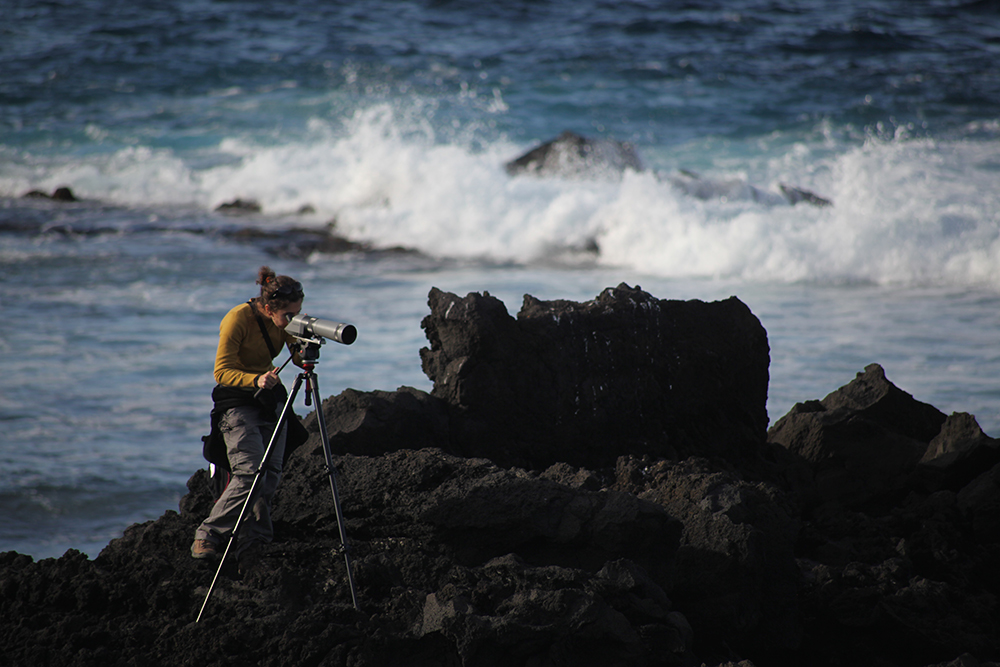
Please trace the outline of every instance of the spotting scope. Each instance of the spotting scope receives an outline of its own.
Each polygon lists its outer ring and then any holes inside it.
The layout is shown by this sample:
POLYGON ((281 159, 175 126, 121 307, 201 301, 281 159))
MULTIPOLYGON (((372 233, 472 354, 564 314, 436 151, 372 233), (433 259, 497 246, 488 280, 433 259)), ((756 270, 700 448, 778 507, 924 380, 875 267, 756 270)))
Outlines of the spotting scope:
POLYGON ((357 339, 357 330, 354 325, 311 317, 302 313, 293 317, 284 330, 299 338, 327 338, 346 345, 352 344, 357 339))

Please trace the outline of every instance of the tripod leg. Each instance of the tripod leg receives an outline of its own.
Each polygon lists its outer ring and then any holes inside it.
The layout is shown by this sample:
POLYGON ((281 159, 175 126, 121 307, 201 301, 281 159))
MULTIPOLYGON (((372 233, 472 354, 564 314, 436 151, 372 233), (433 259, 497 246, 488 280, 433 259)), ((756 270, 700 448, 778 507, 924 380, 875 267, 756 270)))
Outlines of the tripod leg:
POLYGON ((347 576, 354 608, 359 610, 353 578, 350 556, 350 547, 347 539, 346 528, 346 523, 342 513, 336 480, 336 473, 332 457, 326 423, 322 408, 322 402, 316 378, 314 374, 311 379, 311 387, 316 408, 316 413, 320 431, 336 514, 340 537, 345 560, 347 576))
POLYGON ((251 505, 258 482, 266 467, 272 448, 278 437, 282 428, 287 421, 287 416, 303 381, 303 373, 296 378, 292 391, 289 394, 258 467, 246 499, 243 504, 237 521, 230 535, 227 545, 195 622, 200 621, 209 599, 213 591, 230 550, 235 543, 238 533, 248 509, 251 505))

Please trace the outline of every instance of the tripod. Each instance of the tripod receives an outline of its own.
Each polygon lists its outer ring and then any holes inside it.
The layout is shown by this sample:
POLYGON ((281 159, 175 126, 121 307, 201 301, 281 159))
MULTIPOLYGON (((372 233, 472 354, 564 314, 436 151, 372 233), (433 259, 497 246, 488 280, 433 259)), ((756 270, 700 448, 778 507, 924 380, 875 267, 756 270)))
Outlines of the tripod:
POLYGON ((303 371, 298 375, 285 403, 254 478, 246 500, 243 505, 211 584, 195 623, 200 621, 221 572, 227 556, 235 542, 248 508, 252 506, 255 489, 282 428, 286 423, 294 400, 304 382, 306 386, 305 403, 308 407, 315 401, 317 417, 336 514, 342 550, 344 555, 348 582, 354 608, 359 610, 353 578, 350 556, 350 549, 347 539, 345 521, 342 513, 325 417, 323 413, 317 378, 314 369, 319 357, 319 347, 323 342, 321 338, 313 339, 300 339, 299 346, 303 362, 303 371))

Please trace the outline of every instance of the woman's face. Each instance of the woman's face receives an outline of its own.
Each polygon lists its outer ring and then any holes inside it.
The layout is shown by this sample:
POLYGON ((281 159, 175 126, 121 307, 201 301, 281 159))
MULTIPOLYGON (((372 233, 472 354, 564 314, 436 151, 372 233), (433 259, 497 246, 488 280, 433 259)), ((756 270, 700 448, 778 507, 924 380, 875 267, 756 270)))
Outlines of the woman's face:
POLYGON ((264 308, 266 314, 277 327, 283 329, 288 325, 292 318, 300 313, 302 306, 302 299, 296 302, 289 303, 277 308, 267 305, 264 308))

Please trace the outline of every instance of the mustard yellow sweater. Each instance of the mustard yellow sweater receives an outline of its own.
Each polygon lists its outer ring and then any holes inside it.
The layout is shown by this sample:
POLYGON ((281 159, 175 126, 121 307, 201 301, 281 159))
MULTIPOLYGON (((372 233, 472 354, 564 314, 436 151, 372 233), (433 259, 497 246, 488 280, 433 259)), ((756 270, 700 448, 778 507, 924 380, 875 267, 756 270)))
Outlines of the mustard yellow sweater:
MULTIPOLYGON (((243 303, 230 310, 220 323, 220 332, 214 371, 214 376, 217 383, 226 386, 253 389, 257 377, 273 369, 272 358, 255 317, 252 304, 243 303)), ((262 316, 266 329, 274 347, 279 353, 284 346, 295 341, 294 336, 275 326, 269 318, 262 316)), ((297 353, 293 360, 296 365, 302 366, 297 353)))

